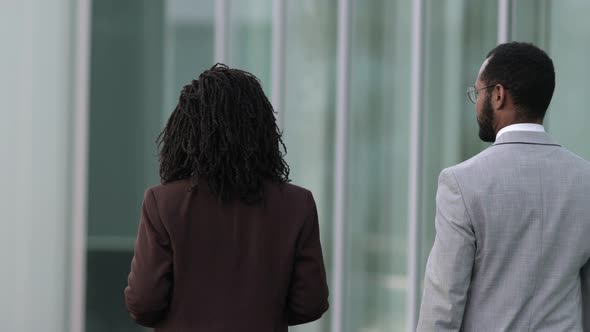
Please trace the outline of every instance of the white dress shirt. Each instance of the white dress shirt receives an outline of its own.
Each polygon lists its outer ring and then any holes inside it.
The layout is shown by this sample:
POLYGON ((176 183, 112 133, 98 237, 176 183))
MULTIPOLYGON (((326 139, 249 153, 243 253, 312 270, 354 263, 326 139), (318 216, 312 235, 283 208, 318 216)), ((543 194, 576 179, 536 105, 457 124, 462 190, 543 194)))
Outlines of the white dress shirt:
POLYGON ((503 128, 498 132, 496 136, 496 140, 503 134, 507 132, 514 131, 526 131, 541 132, 545 132, 544 126, 540 124, 532 123, 517 123, 519 124, 514 124, 507 126, 503 128))

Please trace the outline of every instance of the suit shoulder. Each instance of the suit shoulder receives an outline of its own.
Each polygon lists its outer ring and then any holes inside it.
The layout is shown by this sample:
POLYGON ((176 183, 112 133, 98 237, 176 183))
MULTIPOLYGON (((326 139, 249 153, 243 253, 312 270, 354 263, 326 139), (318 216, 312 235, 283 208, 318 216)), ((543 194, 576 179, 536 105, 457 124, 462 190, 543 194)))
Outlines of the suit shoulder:
POLYGON ((175 196, 182 193, 186 193, 190 189, 191 185, 189 182, 189 179, 180 180, 169 182, 164 184, 160 184, 152 186, 146 189, 146 194, 151 191, 157 199, 161 197, 171 196, 175 196))
POLYGON ((575 177, 577 182, 583 183, 590 186, 590 162, 582 157, 564 148, 559 150, 562 150, 561 162, 559 166, 562 168, 568 169, 570 174, 575 177))
POLYGON ((564 153, 566 155, 574 162, 578 164, 582 167, 584 167, 590 169, 590 161, 587 160, 571 151, 567 149, 563 148, 562 150, 564 153))
POLYGON ((441 171, 441 174, 445 172, 450 172, 454 174, 460 174, 464 171, 479 167, 483 165, 487 164, 492 160, 493 160, 492 156, 494 152, 490 146, 476 155, 462 162, 452 166, 447 167, 441 171))
POLYGON ((277 195, 282 196, 288 199, 297 199, 295 200, 302 199, 308 197, 313 197, 311 191, 303 187, 290 183, 273 183, 269 185, 271 189, 270 192, 271 195, 277 195))
POLYGON ((286 190, 293 193, 301 195, 306 195, 311 194, 311 191, 308 189, 301 186, 290 183, 283 183, 285 184, 280 184, 277 186, 282 186, 284 191, 285 190, 286 190))

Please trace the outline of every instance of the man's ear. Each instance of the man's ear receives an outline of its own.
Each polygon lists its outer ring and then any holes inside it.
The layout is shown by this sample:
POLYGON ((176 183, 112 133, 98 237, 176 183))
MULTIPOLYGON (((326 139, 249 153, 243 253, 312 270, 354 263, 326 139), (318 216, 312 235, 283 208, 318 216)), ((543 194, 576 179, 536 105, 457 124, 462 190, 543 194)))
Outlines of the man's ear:
POLYGON ((508 96, 507 95, 507 89, 506 89, 500 84, 496 84, 492 93, 492 102, 496 109, 502 109, 505 105, 507 101, 508 96))

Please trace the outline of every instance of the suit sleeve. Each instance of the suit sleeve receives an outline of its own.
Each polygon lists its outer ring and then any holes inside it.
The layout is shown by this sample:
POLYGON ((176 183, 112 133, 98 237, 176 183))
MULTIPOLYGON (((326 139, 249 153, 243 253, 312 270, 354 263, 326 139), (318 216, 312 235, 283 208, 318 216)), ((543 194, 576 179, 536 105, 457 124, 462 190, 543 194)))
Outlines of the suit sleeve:
POLYGON ((583 331, 590 332, 590 259, 581 270, 582 293, 583 327, 583 331))
POLYGON ((436 201, 436 216, 435 220, 436 238, 427 263, 424 284, 424 289, 417 331, 459 331, 461 328, 467 295, 470 285, 471 277, 475 256, 476 246, 474 230, 455 176, 449 168, 440 173, 436 201))
POLYGON ((328 301, 328 289, 320 239, 318 218, 316 206, 312 194, 308 193, 307 203, 308 207, 308 212, 298 237, 295 254, 293 272, 289 289, 287 304, 287 313, 289 325, 297 325, 313 321, 319 319, 329 306, 328 301))
POLYGON ((135 245, 134 254, 131 264, 131 271, 128 277, 128 285, 125 290, 125 301, 130 315, 137 323, 148 327, 152 327, 162 320, 167 312, 172 284, 172 253, 170 239, 160 217, 153 192, 149 189, 145 193, 138 233, 135 245))

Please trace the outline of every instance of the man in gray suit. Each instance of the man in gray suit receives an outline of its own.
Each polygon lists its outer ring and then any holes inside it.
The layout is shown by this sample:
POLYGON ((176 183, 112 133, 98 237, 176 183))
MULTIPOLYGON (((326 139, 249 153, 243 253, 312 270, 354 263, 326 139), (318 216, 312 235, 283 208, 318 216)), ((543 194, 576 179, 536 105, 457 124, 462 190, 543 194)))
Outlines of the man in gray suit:
POLYGON ((512 42, 500 45, 490 52, 481 68, 475 86, 467 93, 475 104, 481 139, 494 144, 473 158, 441 172, 437 191, 436 238, 427 263, 418 331, 590 331, 590 163, 563 148, 546 133, 542 124, 554 90, 555 78, 553 63, 546 53, 530 44, 512 42))

